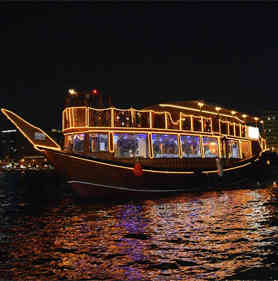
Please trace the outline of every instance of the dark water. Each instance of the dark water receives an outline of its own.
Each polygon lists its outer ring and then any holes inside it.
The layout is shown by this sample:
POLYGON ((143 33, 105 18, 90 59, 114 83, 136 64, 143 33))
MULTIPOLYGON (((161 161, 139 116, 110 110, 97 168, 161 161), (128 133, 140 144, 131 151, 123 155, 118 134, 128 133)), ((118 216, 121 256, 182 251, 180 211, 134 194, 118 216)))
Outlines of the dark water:
POLYGON ((34 191, 26 193, 21 191, 19 186, 10 185, 0 186, 0 280, 160 280, 225 280, 229 279, 242 280, 273 280, 278 277, 278 187, 271 186, 261 189, 241 189, 225 191, 181 194, 160 198, 141 200, 82 202, 77 200, 68 192, 49 196, 39 193, 34 196, 34 191))

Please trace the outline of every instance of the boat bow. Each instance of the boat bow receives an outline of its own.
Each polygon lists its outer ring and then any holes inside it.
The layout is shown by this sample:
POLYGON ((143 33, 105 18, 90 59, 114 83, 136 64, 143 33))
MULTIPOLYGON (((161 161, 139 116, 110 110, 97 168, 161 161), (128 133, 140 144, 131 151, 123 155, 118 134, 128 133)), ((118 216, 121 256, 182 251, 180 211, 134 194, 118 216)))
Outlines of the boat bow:
POLYGON ((61 151, 61 148, 59 144, 58 144, 49 136, 42 130, 39 128, 31 124, 22 118, 18 115, 9 110, 5 109, 2 108, 1 111, 15 126, 27 139, 34 147, 35 149, 39 150, 48 149, 57 150, 61 151))

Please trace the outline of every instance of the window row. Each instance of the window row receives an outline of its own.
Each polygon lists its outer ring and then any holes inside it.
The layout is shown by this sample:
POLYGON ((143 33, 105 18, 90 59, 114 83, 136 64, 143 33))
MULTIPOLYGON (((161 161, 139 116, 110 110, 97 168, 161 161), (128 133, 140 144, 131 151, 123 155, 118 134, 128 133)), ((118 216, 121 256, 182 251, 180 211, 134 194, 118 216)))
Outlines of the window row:
POLYGON ((148 128, 150 128, 184 130, 202 132, 219 132, 226 135, 242 137, 247 137, 247 127, 237 123, 226 121, 216 118, 203 117, 199 116, 191 116, 182 114, 180 115, 174 116, 174 112, 171 116, 170 112, 157 112, 133 110, 129 110, 105 109, 101 110, 81 108, 67 108, 63 114, 63 119, 64 129, 75 127, 103 127, 148 128), (172 115, 175 117, 176 122, 172 119, 172 115))
MULTIPOLYGON (((112 141, 113 145, 110 146, 114 152, 114 156, 117 158, 134 158, 138 157, 143 158, 148 158, 151 151, 154 158, 177 158, 181 156, 183 158, 199 158, 203 157, 208 158, 214 158, 222 155, 226 158, 246 158, 251 157, 252 153, 251 145, 250 141, 241 141, 230 139, 224 139, 218 142, 218 138, 214 137, 205 136, 181 135, 154 133, 150 135, 150 143, 149 140, 148 134, 142 133, 114 133, 112 141)), ((89 133, 88 136, 89 148, 85 150, 85 133, 66 136, 65 146, 74 152, 81 153, 86 151, 90 153, 97 152, 109 152, 109 141, 107 133, 89 133)))

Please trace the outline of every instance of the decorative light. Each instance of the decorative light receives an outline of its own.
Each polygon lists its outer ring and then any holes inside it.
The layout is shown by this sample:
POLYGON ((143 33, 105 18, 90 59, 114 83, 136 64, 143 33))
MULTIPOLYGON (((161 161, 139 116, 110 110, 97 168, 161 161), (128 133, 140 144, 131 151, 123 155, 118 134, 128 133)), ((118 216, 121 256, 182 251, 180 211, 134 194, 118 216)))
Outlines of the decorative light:
MULTIPOLYGON (((194 111, 198 111, 200 110, 195 108, 189 107, 181 106, 170 104, 159 104, 160 107, 169 107, 178 109, 194 111)), ((214 111, 202 110, 203 113, 206 113, 214 115, 218 115, 218 114, 225 117, 234 118, 241 122, 245 122, 239 118, 235 116, 221 113, 217 113, 214 111)))
POLYGON ((262 124, 264 124, 264 121, 262 120, 259 122, 262 124))
POLYGON ((204 103, 202 102, 198 102, 198 106, 200 107, 200 111, 201 109, 204 105, 204 103))
POLYGON ((221 107, 215 107, 215 109, 218 113, 221 109, 221 107))
POLYGON ((70 95, 77 95, 77 92, 73 89, 69 89, 68 91, 70 95))
POLYGON ((235 115, 237 112, 233 110, 231 112, 232 115, 235 115))
POLYGON ((248 116, 246 114, 242 114, 242 117, 245 118, 248 116))
MULTIPOLYGON (((92 132, 102 130, 100 131, 107 130, 113 137, 114 130, 118 132, 131 133, 138 133, 138 131, 131 127, 132 128, 127 128, 120 130, 116 130, 121 126, 114 127, 114 125, 110 125, 113 127, 105 127, 105 128, 93 126, 91 126, 96 128, 90 128, 92 129, 86 128, 87 132, 92 132)), ((148 130, 148 129, 152 129, 154 131, 159 131, 164 133, 163 130, 168 128, 167 127, 167 125, 163 128, 152 128, 147 125, 147 128, 143 128, 139 131, 142 133, 148 133, 148 139, 150 139, 151 134, 148 130)), ((159 114, 165 114, 165 116, 170 119, 172 123, 173 120, 170 112, 156 112, 152 110, 148 111, 142 111, 140 112, 145 112, 159 114)), ((74 107, 75 108, 66 108, 65 113, 72 110, 72 115, 75 116, 74 111, 78 109, 74 107)), ((177 131, 183 131, 180 126, 180 128, 181 129, 177 130, 167 129, 172 131, 170 134, 178 134, 179 137, 179 132, 177 131)), ((109 152, 112 152, 114 148, 111 147, 111 142, 114 141, 109 138, 109 152)), ((176 121, 179 122, 183 119, 185 115, 187 119, 187 115, 180 113, 180 118, 176 121)), ((199 116, 190 114, 192 115, 188 115, 192 123, 193 117, 200 118, 199 116)), ((111 110, 112 114, 111 118, 113 118, 114 116, 114 112, 115 108, 107 108, 111 110)), ((239 118, 234 116, 229 115, 225 115, 221 113, 219 113, 220 115, 232 117, 235 119, 239 118)), ((70 129, 82 128, 84 127, 69 126, 71 127, 67 129, 70 129)), ((202 134, 198 134, 195 132, 191 132, 194 136, 202 136, 202 134)), ((103 109, 96 109, 90 108, 90 110, 103 111, 103 109)), ((214 111, 215 112, 208 112, 211 114, 216 115, 218 114, 214 111)), ((216 171, 207 171, 209 172, 204 172, 207 173, 213 173, 216 171)), ((151 155, 152 152, 149 152, 150 158, 154 158, 151 155)), ((194 111, 199 111, 199 109, 195 107, 194 111)), ((126 109, 127 111, 129 110, 131 111, 135 109, 126 109)), ((230 168, 227 170, 232 170, 235 168, 230 168)), ((119 116, 115 116, 115 118, 115 119, 120 117, 119 116)), ((248 165, 251 163, 248 163, 242 166, 248 165)), ((243 136, 248 139, 248 136, 243 136)), ((117 109, 122 112, 123 110, 117 109)), ((126 119, 129 118, 130 120, 130 117, 126 117, 126 119)), ((89 109, 87 113, 88 115, 89 113, 89 109)), ((85 108, 83 107, 77 107, 80 108, 85 108)), ((191 125, 191 130, 193 130, 192 127, 191 125)), ((214 135, 212 131, 212 136, 214 135)), ((166 120, 166 124, 167 124, 167 119, 166 120)), ((121 125, 124 126, 124 123, 121 125)), ((206 111, 201 111, 204 112, 206 111)))
POLYGON ((96 89, 94 89, 90 92, 94 95, 98 95, 99 91, 96 89))
POLYGON ((257 123, 259 119, 258 117, 254 117, 254 119, 256 123, 256 127, 257 127, 257 123))

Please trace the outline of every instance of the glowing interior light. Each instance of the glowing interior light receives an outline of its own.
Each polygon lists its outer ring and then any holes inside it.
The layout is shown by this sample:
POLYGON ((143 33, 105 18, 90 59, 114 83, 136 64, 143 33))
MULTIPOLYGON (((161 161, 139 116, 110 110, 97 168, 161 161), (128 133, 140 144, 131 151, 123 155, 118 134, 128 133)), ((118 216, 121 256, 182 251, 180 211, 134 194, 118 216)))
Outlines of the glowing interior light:
POLYGON ((242 117, 245 118, 248 116, 246 114, 242 114, 242 117))
POLYGON ((221 109, 221 107, 215 107, 215 109, 218 113, 221 109))
POLYGON ((232 115, 235 115, 237 112, 233 110, 231 112, 232 115))
POLYGON ((248 132, 248 137, 254 139, 259 139, 259 128, 251 126, 247 126, 248 132))
POLYGON ((257 121, 260 119, 258 117, 254 117, 254 120, 257 121))

